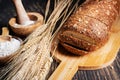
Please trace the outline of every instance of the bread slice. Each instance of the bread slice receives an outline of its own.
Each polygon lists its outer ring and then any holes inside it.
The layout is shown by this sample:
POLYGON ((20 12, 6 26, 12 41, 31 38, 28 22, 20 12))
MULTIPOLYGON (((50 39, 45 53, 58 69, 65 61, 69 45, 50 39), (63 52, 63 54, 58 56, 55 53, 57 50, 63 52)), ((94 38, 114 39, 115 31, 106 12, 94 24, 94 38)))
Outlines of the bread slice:
POLYGON ((61 42, 61 44, 64 48, 70 52, 75 54, 78 55, 85 55, 89 53, 91 53, 80 49, 78 49, 76 48, 66 44, 61 42))
MULTIPOLYGON (((80 50, 81 49, 85 51, 89 51, 87 52, 93 51, 104 45, 104 44, 108 39, 109 35, 107 27, 105 24, 100 22, 100 21, 90 17, 82 15, 79 15, 79 20, 80 20, 78 23, 77 18, 73 18, 73 22, 72 23, 72 18, 67 19, 71 22, 69 23, 70 22, 66 22, 64 26, 62 27, 62 31, 59 36, 59 40, 64 43, 68 45, 73 47, 73 46, 80 50)), ((75 17, 73 16, 72 16, 70 17, 75 17)), ((81 53, 80 54, 81 56, 81 53)))
POLYGON ((113 23, 115 21, 119 14, 119 11, 120 7, 118 3, 120 3, 120 1, 118 0, 101 0, 99 1, 94 1, 83 5, 75 12, 69 17, 62 27, 61 32, 59 36, 60 43, 69 51, 75 54, 79 55, 83 55, 92 51, 94 51, 98 49, 104 45, 108 40, 110 35, 110 30, 113 23))

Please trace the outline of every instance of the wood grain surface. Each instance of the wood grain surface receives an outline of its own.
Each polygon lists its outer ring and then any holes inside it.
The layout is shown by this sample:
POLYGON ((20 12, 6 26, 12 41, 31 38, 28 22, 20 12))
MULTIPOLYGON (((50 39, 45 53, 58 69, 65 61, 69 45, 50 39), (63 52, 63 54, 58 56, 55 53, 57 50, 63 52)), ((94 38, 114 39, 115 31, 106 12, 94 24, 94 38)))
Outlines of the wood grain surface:
POLYGON ((52 52, 54 56, 57 61, 60 61, 60 64, 53 74, 50 76, 49 80, 71 80, 74 75, 77 71, 78 70, 94 70, 106 67, 110 65, 114 60, 115 59, 120 47, 120 36, 119 38, 120 34, 120 18, 118 18, 112 27, 113 27, 111 31, 111 35, 107 43, 101 48, 91 53, 84 56, 76 56, 71 54, 70 56, 70 52, 67 52, 63 47, 58 44, 58 38, 57 40, 59 33, 57 35, 53 41, 53 46, 51 47, 57 47, 57 48, 54 52, 54 48, 52 52))
MULTIPOLYGON (((104 68, 96 70, 78 70, 74 76, 73 76, 72 80, 120 80, 120 51, 119 51, 113 63, 110 65, 104 68)), ((11 0, 0 0, 0 27, 4 26, 8 26, 9 28, 8 23, 9 19, 14 16, 16 15, 16 13, 13 6, 11 2, 11 0)), ((27 11, 34 11, 39 12, 43 14, 44 14, 44 10, 41 10, 45 7, 44 5, 46 4, 41 2, 45 1, 47 0, 23 0, 24 2, 24 4, 27 4, 25 7, 27 11), (41 3, 43 4, 40 4, 41 3)), ((55 71, 59 64, 59 62, 55 60, 54 61, 52 64, 51 68, 50 75, 55 71)), ((0 67, 0 72, 3 68, 4 67, 0 67)), ((10 34, 15 34, 11 32, 10 34)), ((1 71, 0 73, 1 75, 1 71)), ((119 35, 118 36, 119 38, 119 35)))

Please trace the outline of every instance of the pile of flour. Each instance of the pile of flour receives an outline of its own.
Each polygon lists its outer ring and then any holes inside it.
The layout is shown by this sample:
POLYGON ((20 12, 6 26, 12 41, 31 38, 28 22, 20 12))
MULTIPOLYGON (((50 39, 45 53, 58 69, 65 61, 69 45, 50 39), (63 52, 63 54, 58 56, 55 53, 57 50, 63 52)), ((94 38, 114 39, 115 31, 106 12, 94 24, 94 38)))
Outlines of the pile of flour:
POLYGON ((25 26, 23 27, 34 24, 36 22, 34 21, 27 21, 23 24, 19 24, 15 23, 14 26, 14 27, 18 27, 25 26))
POLYGON ((14 38, 10 38, 12 39, 10 41, 0 42, 0 57, 8 56, 9 55, 13 53, 18 50, 18 49, 20 46, 20 41, 14 38))

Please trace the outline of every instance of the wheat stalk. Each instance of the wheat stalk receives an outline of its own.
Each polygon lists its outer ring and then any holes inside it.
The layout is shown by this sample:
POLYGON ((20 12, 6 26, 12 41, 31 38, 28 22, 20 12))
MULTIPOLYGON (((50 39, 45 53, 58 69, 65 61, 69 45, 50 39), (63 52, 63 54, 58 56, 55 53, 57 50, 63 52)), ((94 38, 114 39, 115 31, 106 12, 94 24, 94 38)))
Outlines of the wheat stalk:
POLYGON ((48 19, 46 19, 50 8, 50 0, 48 0, 47 7, 46 5, 45 21, 43 22, 47 22, 45 24, 39 27, 32 33, 26 38, 23 44, 20 49, 16 52, 17 54, 10 60, 12 60, 2 71, 0 75, 0 80, 2 79, 9 80, 45 80, 47 74, 48 74, 52 61, 52 57, 50 55, 52 41, 55 36, 59 30, 62 25, 68 17, 73 10, 77 5, 77 4, 73 7, 69 13, 70 14, 66 14, 68 13, 68 9, 72 3, 72 0, 54 0, 55 2, 54 6, 54 10, 53 11, 48 19), (53 30, 54 30, 57 23, 60 18, 63 17, 61 23, 58 27, 58 28, 53 35, 53 30))

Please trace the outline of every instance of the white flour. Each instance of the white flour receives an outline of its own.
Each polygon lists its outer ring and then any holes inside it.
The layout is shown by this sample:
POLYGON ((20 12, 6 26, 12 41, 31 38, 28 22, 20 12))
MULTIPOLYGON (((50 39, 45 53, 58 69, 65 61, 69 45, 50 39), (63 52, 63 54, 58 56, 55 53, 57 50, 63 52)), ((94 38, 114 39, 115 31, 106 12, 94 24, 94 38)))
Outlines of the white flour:
POLYGON ((25 26, 30 25, 35 23, 35 21, 26 21, 23 25, 25 26))
POLYGON ((20 26, 21 28, 21 25, 24 26, 26 26, 31 25, 35 23, 35 21, 26 21, 24 24, 16 24, 18 23, 14 24, 14 27, 19 27, 20 26))
POLYGON ((20 41, 14 38, 13 37, 10 41, 0 42, 0 57, 3 57, 11 54, 18 50, 18 49, 20 46, 20 41))

